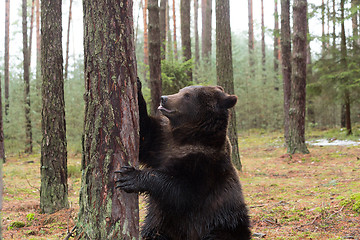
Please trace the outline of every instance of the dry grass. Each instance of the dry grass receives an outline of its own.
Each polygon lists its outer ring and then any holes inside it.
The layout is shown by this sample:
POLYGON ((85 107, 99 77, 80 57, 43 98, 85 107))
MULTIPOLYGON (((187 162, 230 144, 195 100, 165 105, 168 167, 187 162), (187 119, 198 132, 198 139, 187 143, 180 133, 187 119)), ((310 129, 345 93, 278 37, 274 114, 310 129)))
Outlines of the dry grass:
MULTIPOLYGON (((240 149, 242 157, 243 172, 239 174, 243 187, 244 194, 251 213, 253 233, 265 234, 265 239, 360 239, 360 147, 310 147, 310 154, 289 156, 281 145, 282 141, 278 134, 251 134, 240 138, 240 149)), ((4 167, 4 183, 3 234, 3 239, 63 239, 74 224, 78 209, 78 195, 80 187, 80 155, 70 155, 68 160, 70 173, 69 182, 69 200, 72 208, 49 215, 39 213, 39 199, 40 177, 39 166, 40 158, 39 154, 29 156, 9 156, 4 167)), ((144 216, 144 209, 140 214, 144 216)))

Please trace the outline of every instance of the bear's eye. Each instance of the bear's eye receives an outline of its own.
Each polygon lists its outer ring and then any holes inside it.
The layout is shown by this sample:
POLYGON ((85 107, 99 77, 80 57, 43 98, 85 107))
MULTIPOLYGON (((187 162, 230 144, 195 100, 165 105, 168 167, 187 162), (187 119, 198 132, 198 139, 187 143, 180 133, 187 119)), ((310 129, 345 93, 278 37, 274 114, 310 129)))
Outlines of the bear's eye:
POLYGON ((189 93, 185 93, 184 96, 185 99, 188 100, 190 99, 190 94, 189 93))

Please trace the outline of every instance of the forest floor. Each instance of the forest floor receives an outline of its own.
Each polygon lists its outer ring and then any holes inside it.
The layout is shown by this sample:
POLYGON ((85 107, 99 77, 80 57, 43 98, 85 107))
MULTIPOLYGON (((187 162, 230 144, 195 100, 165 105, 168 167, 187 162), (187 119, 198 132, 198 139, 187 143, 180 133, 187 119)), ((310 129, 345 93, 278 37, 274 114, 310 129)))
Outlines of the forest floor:
MULTIPOLYGON (((246 201, 250 210, 254 239, 262 238, 267 239, 360 239, 360 146, 315 146, 309 145, 310 154, 305 155, 297 154, 291 156, 286 153, 286 149, 282 146, 283 140, 280 133, 266 133, 259 131, 250 131, 240 135, 239 142, 243 170, 239 175, 241 180, 246 201)), ((53 214, 40 214, 39 206, 40 173, 39 169, 40 161, 40 154, 32 155, 9 155, 3 169, 4 173, 4 199, 2 215, 3 239, 64 239, 75 223, 78 210, 78 195, 80 188, 80 174, 81 155, 68 154, 69 188, 69 196, 70 208, 53 214)), ((314 131, 306 138, 310 139, 329 138, 324 131, 314 131)), ((145 215, 144 204, 141 202, 141 219, 145 215)), ((359 142, 359 135, 352 139, 359 142)))

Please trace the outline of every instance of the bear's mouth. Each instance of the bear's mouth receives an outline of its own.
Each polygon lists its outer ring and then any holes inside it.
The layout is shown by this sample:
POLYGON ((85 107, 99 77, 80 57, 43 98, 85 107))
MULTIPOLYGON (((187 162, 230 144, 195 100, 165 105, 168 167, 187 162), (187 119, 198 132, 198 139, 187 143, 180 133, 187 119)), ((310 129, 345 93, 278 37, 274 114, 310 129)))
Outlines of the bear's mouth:
POLYGON ((159 109, 162 113, 166 113, 170 114, 176 111, 165 108, 161 103, 160 106, 158 107, 158 111, 159 109))

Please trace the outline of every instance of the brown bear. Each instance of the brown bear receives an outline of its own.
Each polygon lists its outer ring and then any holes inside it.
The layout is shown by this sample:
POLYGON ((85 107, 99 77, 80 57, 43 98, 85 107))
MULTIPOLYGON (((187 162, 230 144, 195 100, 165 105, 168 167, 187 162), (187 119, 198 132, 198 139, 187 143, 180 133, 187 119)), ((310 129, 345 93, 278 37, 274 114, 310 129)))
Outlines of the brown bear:
POLYGON ((242 190, 237 173, 231 162, 230 146, 227 136, 227 129, 229 117, 229 109, 237 103, 237 96, 226 94, 220 86, 192 86, 181 89, 177 94, 161 97, 161 103, 158 110, 163 114, 159 117, 153 117, 148 115, 145 101, 141 92, 141 85, 138 81, 139 96, 140 130, 140 147, 139 160, 143 167, 139 170, 132 167, 125 167, 118 171, 119 178, 116 182, 116 187, 130 193, 143 193, 147 196, 148 206, 148 212, 142 230, 142 239, 173 240, 205 240, 216 239, 220 240, 251 239, 248 211, 244 201, 242 190))

